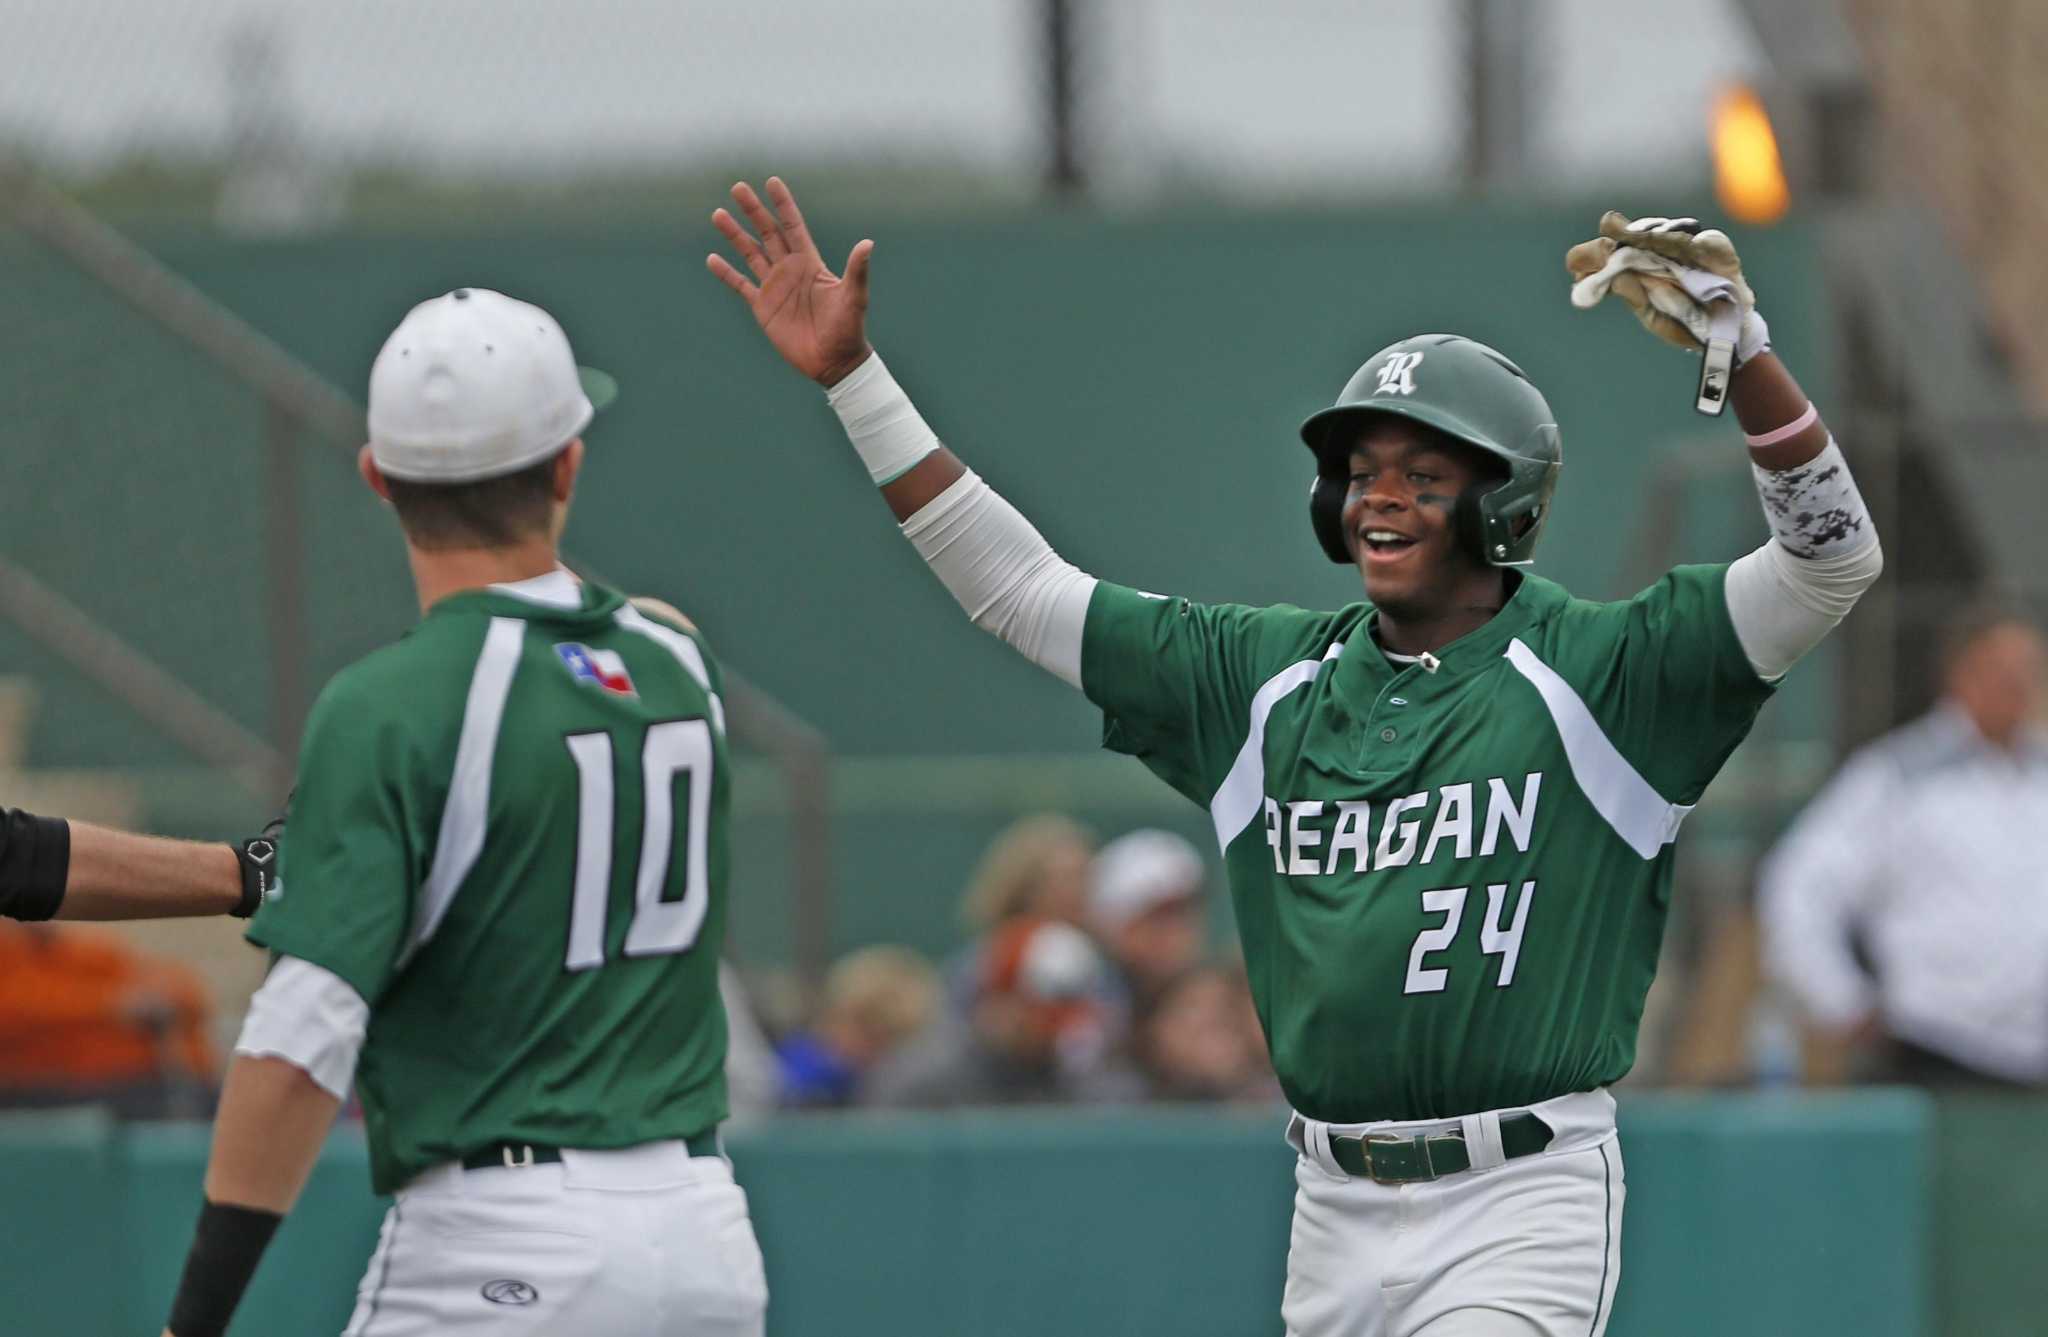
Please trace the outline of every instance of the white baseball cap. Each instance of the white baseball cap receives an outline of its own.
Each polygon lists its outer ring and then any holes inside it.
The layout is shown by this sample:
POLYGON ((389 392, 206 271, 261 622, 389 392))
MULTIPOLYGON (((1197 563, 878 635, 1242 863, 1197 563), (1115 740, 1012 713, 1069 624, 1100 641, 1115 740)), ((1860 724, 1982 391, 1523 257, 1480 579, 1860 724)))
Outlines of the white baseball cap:
POLYGON ((1105 982, 1108 968, 1104 958, 1088 935, 1073 925, 1060 921, 1019 922, 1015 923, 991 945, 994 960, 989 983, 995 992, 1024 994, 1043 1002, 1083 1000, 1098 994, 1105 982))
POLYGON ((1164 830, 1148 829, 1129 833, 1103 846, 1093 864, 1089 909, 1096 922, 1108 930, 1120 928, 1156 906, 1175 901, 1200 897, 1206 878, 1206 866, 1193 845, 1180 836, 1164 830))
POLYGON ((371 453, 380 472, 403 480, 436 483, 470 482, 511 473, 552 456, 587 427, 596 411, 616 395, 616 385, 602 373, 578 367, 564 331, 545 310, 486 288, 460 288, 415 306, 383 344, 371 371, 368 411, 371 453))

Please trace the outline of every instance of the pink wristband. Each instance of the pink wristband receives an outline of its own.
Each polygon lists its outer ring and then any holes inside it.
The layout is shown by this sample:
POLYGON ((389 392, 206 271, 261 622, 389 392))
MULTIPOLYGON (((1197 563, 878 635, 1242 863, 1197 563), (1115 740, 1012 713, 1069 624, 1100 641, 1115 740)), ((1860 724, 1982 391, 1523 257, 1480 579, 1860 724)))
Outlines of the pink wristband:
POLYGON ((1818 409, 1810 401, 1804 412, 1792 421, 1776 429, 1757 435, 1744 434, 1746 442, 1750 447, 1757 448, 1772 446, 1788 440, 1806 430, 1818 420, 1818 409))

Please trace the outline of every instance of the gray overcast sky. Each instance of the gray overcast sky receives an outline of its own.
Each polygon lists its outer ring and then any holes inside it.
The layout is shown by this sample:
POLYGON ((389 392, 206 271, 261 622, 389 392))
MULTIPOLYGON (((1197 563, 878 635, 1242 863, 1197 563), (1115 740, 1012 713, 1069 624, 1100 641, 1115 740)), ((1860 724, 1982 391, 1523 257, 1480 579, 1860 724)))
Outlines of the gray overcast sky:
MULTIPOLYGON (((950 153, 988 166, 1026 166, 1037 152, 1034 0, 776 0, 768 7, 658 0, 0 0, 0 136, 81 168, 152 143, 217 148, 229 124, 228 51, 235 32, 258 26, 274 35, 300 140, 311 149, 540 172, 599 161, 641 164, 761 151, 950 153)), ((1447 170, 1460 126, 1451 0, 1099 0, 1088 70, 1096 77, 1093 123, 1105 164, 1136 176, 1165 155, 1253 186, 1381 177, 1428 180, 1447 170)), ((1535 162, 1545 178, 1566 184, 1702 158, 1705 104, 1720 83, 1755 73, 1760 57, 1731 0, 1639 0, 1617 24, 1614 7, 1589 0, 1529 0, 1549 13, 1531 52, 1536 81, 1535 162)))

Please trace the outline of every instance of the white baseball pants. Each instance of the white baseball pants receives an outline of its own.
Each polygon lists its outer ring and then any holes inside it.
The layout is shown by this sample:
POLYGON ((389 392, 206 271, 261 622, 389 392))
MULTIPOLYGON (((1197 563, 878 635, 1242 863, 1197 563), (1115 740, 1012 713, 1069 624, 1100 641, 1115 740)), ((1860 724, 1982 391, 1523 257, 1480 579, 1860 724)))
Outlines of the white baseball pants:
POLYGON ((722 1156, 689 1156, 680 1142, 658 1142, 618 1151, 563 1151, 562 1163, 471 1171, 452 1164, 430 1171, 400 1191, 386 1218, 345 1337, 762 1337, 767 1297, 762 1260, 743 1193, 722 1156))
POLYGON ((1620 1230, 1625 1187, 1611 1095, 1603 1090, 1569 1095, 1528 1107, 1554 1130, 1547 1150, 1510 1161, 1499 1157, 1498 1111, 1455 1120, 1332 1126, 1294 1115, 1287 1136, 1298 1152, 1296 1199, 1282 1312, 1288 1337, 1601 1337, 1618 1283, 1620 1230), (1462 1127, 1476 1168, 1431 1182, 1390 1186, 1348 1176, 1330 1156, 1330 1134, 1456 1132, 1462 1127))

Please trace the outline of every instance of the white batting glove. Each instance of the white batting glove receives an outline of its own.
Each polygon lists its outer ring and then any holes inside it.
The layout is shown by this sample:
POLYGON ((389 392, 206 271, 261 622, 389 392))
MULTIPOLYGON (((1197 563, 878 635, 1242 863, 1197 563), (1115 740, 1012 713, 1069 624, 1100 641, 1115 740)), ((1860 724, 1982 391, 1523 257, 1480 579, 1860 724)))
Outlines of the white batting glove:
POLYGON ((1731 240, 1717 229, 1702 229, 1697 219, 1652 217, 1630 220, 1611 210, 1601 219, 1599 237, 1571 248, 1565 262, 1574 280, 1572 302, 1581 309, 1595 306, 1611 290, 1625 301, 1647 330, 1678 348, 1705 353, 1695 405, 1702 413, 1717 414, 1724 408, 1728 379, 1733 369, 1769 347, 1769 327, 1758 312, 1731 240))

